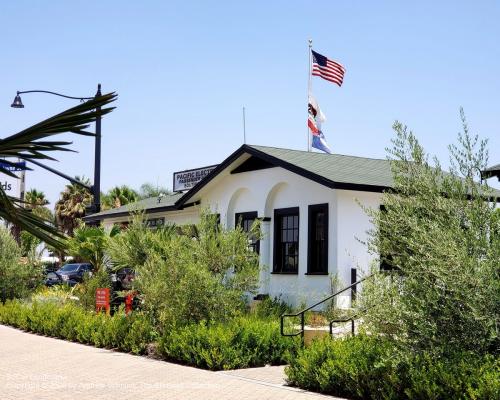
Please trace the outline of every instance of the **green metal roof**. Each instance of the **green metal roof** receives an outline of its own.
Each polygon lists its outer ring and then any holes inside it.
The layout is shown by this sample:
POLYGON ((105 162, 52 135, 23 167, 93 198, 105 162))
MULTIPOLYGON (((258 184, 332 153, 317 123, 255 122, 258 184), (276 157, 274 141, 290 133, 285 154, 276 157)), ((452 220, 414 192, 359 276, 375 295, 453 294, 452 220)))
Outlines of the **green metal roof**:
POLYGON ((173 209, 176 202, 182 195, 182 193, 177 193, 173 194, 167 194, 161 197, 161 201, 159 202, 157 197, 153 197, 141 200, 137 202, 112 209, 106 210, 95 214, 91 214, 83 219, 89 221, 103 219, 103 217, 108 218, 118 217, 128 215, 132 211, 139 210, 147 210, 149 213, 157 211, 162 211, 166 208, 171 208, 173 209))
POLYGON ((357 185, 365 185, 387 187, 391 187, 393 183, 389 160, 368 158, 335 154, 328 154, 261 146, 250 145, 249 147, 293 165, 334 182, 341 183, 347 183, 357 185))

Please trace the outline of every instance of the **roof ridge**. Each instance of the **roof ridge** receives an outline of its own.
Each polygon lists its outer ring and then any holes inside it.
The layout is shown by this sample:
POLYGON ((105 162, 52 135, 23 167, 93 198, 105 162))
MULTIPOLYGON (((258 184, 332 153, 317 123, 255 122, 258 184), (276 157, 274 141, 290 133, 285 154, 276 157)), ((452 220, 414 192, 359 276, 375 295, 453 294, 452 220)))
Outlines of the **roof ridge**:
POLYGON ((260 148, 265 148, 281 150, 286 150, 303 153, 309 154, 313 154, 319 156, 328 156, 332 155, 336 156, 345 157, 358 158, 368 160, 385 161, 389 161, 391 160, 381 158, 367 157, 352 155, 336 153, 329 154, 323 153, 319 153, 306 151, 297 149, 293 149, 273 146, 255 145, 247 144, 247 146, 257 149, 260 148))

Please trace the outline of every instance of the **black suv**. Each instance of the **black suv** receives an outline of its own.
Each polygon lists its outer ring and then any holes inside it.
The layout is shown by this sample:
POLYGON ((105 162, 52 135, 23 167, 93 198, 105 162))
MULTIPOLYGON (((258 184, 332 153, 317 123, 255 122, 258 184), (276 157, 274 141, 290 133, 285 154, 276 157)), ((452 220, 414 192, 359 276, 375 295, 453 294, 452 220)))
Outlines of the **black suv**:
POLYGON ((53 273, 49 273, 45 282, 47 286, 64 283, 73 286, 77 283, 82 282, 84 277, 85 273, 91 273, 93 269, 92 265, 88 263, 70 263, 65 265, 53 273))

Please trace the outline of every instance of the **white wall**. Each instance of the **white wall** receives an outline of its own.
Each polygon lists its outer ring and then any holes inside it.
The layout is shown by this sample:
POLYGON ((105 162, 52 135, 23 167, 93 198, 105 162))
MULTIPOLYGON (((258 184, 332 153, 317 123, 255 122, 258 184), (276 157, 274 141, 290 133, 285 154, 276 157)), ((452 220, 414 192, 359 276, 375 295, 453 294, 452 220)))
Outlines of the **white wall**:
MULTIPOLYGON (((178 225, 193 224, 199 222, 199 206, 190 207, 183 210, 179 210, 167 212, 153 213, 147 213, 147 219, 159 218, 164 217, 165 219, 165 224, 174 224, 178 225)), ((132 217, 126 216, 122 217, 110 218, 103 221, 102 224, 106 230, 110 230, 114 224, 130 221, 132 217)))
MULTIPOLYGON (((348 286, 351 282, 351 268, 356 268, 358 279, 368 273, 372 263, 376 256, 369 253, 366 244, 368 237, 367 233, 372 227, 370 220, 361 206, 378 209, 381 203, 382 194, 366 192, 342 190, 337 190, 337 248, 337 256, 335 261, 339 271, 339 277, 342 287, 348 286)), ((339 300, 341 305, 346 306, 350 303, 350 293, 346 292, 339 300)))

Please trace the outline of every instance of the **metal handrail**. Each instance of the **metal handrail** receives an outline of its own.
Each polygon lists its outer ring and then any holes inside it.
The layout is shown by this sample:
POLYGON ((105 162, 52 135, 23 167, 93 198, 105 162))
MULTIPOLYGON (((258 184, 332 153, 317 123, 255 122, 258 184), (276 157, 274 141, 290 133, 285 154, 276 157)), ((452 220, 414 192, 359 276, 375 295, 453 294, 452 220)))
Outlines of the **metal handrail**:
MULTIPOLYGON (((355 287, 362 282, 373 275, 369 275, 346 287, 310 306, 296 313, 284 314, 280 315, 280 331, 282 336, 289 337, 294 337, 300 335, 302 339, 302 343, 304 343, 305 319, 305 312, 310 311, 310 310, 327 301, 332 299, 342 293, 346 291, 355 287), (290 334, 286 334, 284 331, 284 322, 285 318, 298 317, 296 316, 301 316, 301 330, 297 332, 290 334)), ((330 324, 330 332, 332 329, 332 323, 336 321, 332 321, 330 324)))
POLYGON ((339 319, 331 320, 329 323, 329 332, 332 337, 333 335, 333 324, 336 323, 343 323, 351 321, 351 330, 353 337, 355 334, 355 319, 357 319, 360 315, 360 314, 364 313, 367 309, 366 308, 354 314, 349 317, 339 319))

